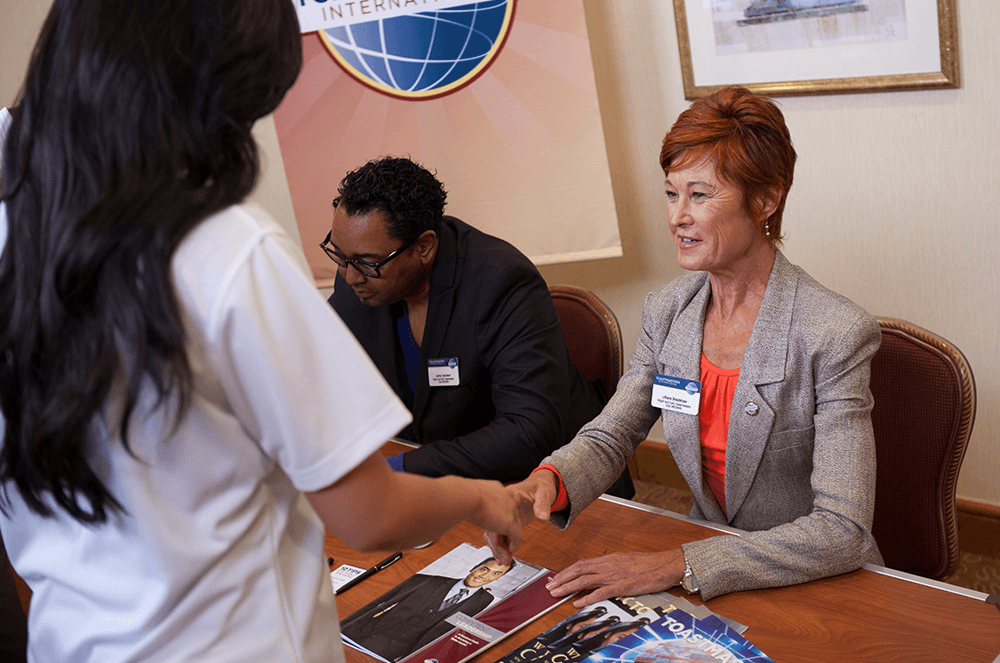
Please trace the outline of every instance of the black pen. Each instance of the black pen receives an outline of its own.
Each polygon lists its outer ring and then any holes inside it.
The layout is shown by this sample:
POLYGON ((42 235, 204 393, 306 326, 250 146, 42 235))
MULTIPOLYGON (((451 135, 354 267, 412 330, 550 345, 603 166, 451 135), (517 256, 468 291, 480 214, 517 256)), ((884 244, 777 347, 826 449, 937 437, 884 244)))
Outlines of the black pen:
POLYGON ((399 560, 402 556, 402 552, 398 552, 379 562, 372 567, 342 585, 335 591, 335 596, 343 592, 359 583, 377 572, 382 570, 399 560))

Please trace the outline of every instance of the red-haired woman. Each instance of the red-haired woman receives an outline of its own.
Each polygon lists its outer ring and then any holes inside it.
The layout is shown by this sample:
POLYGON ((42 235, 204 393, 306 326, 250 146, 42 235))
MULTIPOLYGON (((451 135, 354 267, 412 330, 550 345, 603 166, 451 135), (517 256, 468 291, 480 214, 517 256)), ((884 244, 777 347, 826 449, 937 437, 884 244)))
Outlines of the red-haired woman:
POLYGON ((612 483, 660 415, 668 444, 695 497, 691 516, 747 531, 743 536, 717 536, 658 553, 626 553, 581 560, 558 574, 548 588, 557 596, 594 589, 575 604, 580 607, 611 596, 637 595, 678 585, 707 599, 734 591, 793 584, 855 570, 866 562, 882 562, 871 532, 875 479, 875 453, 871 420, 870 361, 880 342, 879 325, 865 310, 819 284, 779 252, 783 207, 792 182, 795 154, 781 111, 768 98, 731 86, 698 101, 682 113, 664 140, 659 160, 666 176, 667 223, 681 266, 691 272, 646 296, 642 327, 630 364, 611 402, 575 439, 545 460, 529 479, 510 488, 534 505, 534 515, 564 528, 612 483))

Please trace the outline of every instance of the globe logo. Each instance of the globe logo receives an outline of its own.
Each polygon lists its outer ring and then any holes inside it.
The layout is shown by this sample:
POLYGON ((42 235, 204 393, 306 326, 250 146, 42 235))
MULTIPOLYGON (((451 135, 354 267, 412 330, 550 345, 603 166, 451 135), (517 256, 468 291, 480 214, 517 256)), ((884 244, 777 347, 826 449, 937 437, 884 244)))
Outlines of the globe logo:
POLYGON ((460 4, 439 1, 385 0, 388 4, 402 7, 392 15, 373 19, 359 14, 355 20, 317 31, 320 38, 337 63, 356 80, 375 90, 395 97, 413 100, 436 98, 453 92, 469 84, 486 70, 501 50, 513 19, 515 0, 489 0, 460 4), (440 6, 432 11, 416 11, 430 3, 440 6), (408 13, 403 12, 407 5, 414 5, 408 13))

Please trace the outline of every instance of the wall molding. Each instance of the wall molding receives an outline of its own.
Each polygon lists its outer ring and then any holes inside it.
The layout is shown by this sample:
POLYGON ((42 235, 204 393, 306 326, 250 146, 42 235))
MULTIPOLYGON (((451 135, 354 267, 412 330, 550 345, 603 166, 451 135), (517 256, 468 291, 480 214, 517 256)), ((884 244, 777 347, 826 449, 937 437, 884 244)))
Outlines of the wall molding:
POLYGON ((960 549, 964 552, 1000 558, 1000 506, 966 499, 956 499, 956 507, 960 549))

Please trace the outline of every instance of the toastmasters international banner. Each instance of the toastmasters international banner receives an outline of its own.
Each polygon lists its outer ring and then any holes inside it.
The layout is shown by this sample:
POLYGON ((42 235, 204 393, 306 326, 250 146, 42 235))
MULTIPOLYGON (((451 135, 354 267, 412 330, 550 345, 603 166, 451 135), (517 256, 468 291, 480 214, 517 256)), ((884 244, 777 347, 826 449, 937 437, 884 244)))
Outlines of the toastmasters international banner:
POLYGON ((318 245, 329 230, 336 188, 345 173, 381 155, 409 156, 435 172, 449 190, 446 212, 514 244, 538 264, 619 256, 621 249, 582 0, 303 0, 293 0, 299 14, 305 62, 301 76, 273 116, 305 253, 320 287, 332 285, 335 269, 318 245))

